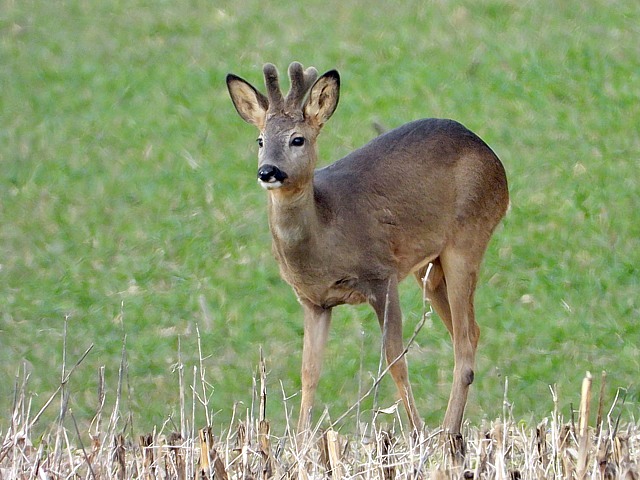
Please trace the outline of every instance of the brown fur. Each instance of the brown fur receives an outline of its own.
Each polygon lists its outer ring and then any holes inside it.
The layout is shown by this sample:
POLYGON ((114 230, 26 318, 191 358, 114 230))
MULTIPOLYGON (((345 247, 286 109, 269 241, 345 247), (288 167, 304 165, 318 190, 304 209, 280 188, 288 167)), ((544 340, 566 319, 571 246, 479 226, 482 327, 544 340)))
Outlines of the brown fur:
MULTIPOLYGON (((434 264, 426 284, 428 297, 452 336, 455 359, 452 390, 443 426, 448 432, 459 434, 474 364, 479 332, 474 315, 473 300, 479 268, 491 234, 507 210, 508 198, 507 182, 503 166, 491 149, 478 137, 456 121, 437 119, 418 120, 387 132, 332 165, 316 171, 316 137, 335 109, 339 99, 339 77, 336 71, 327 72, 311 85, 299 64, 293 64, 289 69, 292 86, 285 108, 266 107, 257 90, 238 77, 230 75, 227 81, 232 100, 241 117, 259 128, 263 145, 259 153, 259 166, 274 165, 288 177, 269 192, 268 212, 274 252, 283 278, 293 287, 305 312, 302 378, 302 399, 298 430, 308 428, 333 306, 369 302, 377 314, 382 331, 387 361, 393 364, 391 372, 413 427, 420 430, 423 423, 416 409, 403 353, 402 320, 396 285, 411 273, 421 282, 428 263, 434 264), (304 137, 304 146, 294 146, 293 138, 304 137)), ((272 91, 277 85, 277 73, 271 64, 264 67, 270 101, 283 99, 272 91)), ((308 69, 310 79, 315 70, 308 69)))

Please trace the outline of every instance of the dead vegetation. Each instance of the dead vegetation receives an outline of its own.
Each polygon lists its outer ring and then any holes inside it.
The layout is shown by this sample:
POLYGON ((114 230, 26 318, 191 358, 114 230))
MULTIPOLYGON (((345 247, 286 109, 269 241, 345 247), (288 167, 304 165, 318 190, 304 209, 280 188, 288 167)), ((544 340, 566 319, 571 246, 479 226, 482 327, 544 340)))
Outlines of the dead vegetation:
MULTIPOLYGON (((241 420, 236 415, 230 428, 216 434, 211 427, 194 429, 187 415, 184 376, 180 373, 181 406, 179 431, 168 431, 166 423, 159 431, 137 436, 132 432, 130 419, 119 410, 127 366, 124 348, 114 409, 107 419, 102 409, 105 403, 104 370, 100 371, 101 385, 98 394, 99 407, 91 424, 82 431, 68 405, 70 394, 66 385, 75 368, 89 352, 90 347, 72 369, 63 371, 61 384, 39 412, 31 414, 31 400, 27 394, 28 373, 24 372, 16 381, 14 404, 8 429, 0 433, 3 439, 0 449, 0 479, 228 479, 284 479, 349 478, 385 480, 430 478, 521 479, 639 479, 640 433, 637 423, 620 421, 619 407, 623 400, 617 396, 608 411, 604 411, 601 386, 597 401, 592 403, 592 377, 585 376, 577 419, 564 420, 556 409, 537 425, 526 425, 511 417, 507 407, 503 418, 478 426, 465 425, 463 438, 448 438, 439 430, 427 430, 418 437, 403 429, 396 410, 382 414, 395 416, 390 428, 375 420, 367 425, 359 424, 358 433, 343 432, 324 415, 318 422, 311 441, 300 444, 289 424, 281 436, 272 434, 266 414, 266 367, 263 359, 255 380, 255 405, 247 409, 241 420), (34 433, 45 409, 52 409, 59 406, 56 422, 36 437, 34 433), (587 420, 597 418, 591 426, 587 420)), ((194 368, 191 402, 206 410, 207 384, 203 373, 194 368)), ((558 400, 551 390, 555 405, 558 400)), ((607 378, 603 373, 602 386, 607 378)))

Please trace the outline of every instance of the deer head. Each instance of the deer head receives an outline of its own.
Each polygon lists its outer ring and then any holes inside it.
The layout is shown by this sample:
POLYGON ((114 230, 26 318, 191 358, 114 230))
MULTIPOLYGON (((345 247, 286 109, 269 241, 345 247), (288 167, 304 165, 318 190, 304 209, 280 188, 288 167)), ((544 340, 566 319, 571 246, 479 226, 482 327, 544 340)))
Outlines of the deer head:
POLYGON ((331 116, 337 107, 339 96, 340 79, 337 70, 332 70, 319 77, 316 69, 311 67, 304 70, 300 63, 294 62, 289 66, 290 89, 285 98, 280 90, 277 70, 273 64, 266 64, 263 69, 267 91, 267 97, 240 77, 229 74, 226 79, 229 92, 234 105, 240 116, 247 122, 257 127, 260 132, 257 142, 259 147, 258 180, 261 186, 269 190, 279 189, 282 193, 299 191, 310 185, 317 160, 316 139, 322 127, 331 116))

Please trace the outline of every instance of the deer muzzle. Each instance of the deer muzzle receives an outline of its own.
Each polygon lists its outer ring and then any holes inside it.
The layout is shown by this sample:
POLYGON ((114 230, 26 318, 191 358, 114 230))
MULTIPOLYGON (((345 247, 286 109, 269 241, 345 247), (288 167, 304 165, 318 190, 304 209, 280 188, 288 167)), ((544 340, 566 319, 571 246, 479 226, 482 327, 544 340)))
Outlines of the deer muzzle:
POLYGON ((273 189, 278 188, 282 186, 285 179, 288 177, 286 173, 281 170, 276 166, 267 164, 259 167, 257 175, 258 180, 261 186, 266 189, 273 189))

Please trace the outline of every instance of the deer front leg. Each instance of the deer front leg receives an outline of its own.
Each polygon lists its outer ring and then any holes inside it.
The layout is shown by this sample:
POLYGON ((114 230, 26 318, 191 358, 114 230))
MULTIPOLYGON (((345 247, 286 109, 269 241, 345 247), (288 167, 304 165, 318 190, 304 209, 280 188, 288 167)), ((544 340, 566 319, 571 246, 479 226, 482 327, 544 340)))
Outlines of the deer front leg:
POLYGON ((409 380, 407 363, 405 358, 402 331, 402 315, 399 300, 397 278, 394 274, 378 286, 371 303, 377 315, 382 332, 383 345, 387 362, 390 366, 389 370, 405 407, 412 428, 416 431, 422 431, 424 424, 417 410, 409 380))
POLYGON ((299 434, 306 431, 310 428, 311 412, 321 371, 325 347, 329 331, 331 316, 331 309, 326 309, 303 302, 304 312, 304 332, 301 377, 302 389, 300 413, 297 430, 299 434))

